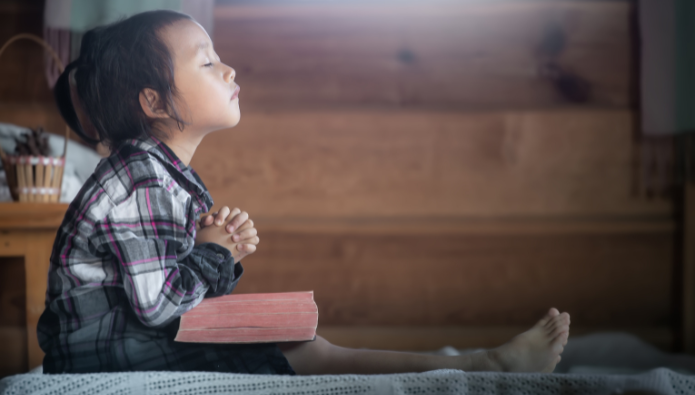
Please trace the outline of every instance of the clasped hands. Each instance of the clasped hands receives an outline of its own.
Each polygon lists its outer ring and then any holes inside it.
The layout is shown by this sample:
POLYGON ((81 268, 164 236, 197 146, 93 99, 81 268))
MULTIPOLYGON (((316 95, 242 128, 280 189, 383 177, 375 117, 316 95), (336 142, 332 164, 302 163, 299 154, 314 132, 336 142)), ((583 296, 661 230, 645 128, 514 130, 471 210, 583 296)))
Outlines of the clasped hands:
POLYGON ((245 257, 255 252, 258 244, 260 240, 253 222, 249 217, 248 213, 237 208, 231 210, 226 205, 217 212, 199 219, 199 229, 196 236, 195 245, 207 243, 215 243, 229 250, 235 262, 239 262, 245 257))

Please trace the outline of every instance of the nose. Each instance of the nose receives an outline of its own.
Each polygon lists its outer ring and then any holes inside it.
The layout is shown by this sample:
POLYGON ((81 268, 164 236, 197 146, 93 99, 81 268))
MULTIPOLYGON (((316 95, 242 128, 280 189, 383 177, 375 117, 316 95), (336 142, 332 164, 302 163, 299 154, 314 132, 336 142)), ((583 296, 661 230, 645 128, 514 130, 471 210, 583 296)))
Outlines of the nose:
POLYGON ((223 77, 226 82, 231 82, 235 79, 236 75, 236 72, 232 67, 225 65, 226 69, 224 72, 223 77))

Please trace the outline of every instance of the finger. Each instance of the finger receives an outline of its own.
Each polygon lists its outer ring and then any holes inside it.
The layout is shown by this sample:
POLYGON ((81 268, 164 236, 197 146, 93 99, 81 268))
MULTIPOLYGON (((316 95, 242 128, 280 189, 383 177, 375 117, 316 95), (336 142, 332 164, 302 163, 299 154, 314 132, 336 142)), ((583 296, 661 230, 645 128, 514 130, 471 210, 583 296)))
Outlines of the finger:
POLYGON ((249 216, 247 212, 243 211, 244 212, 241 212, 235 216, 233 218, 227 226, 227 228, 226 226, 227 232, 231 233, 233 232, 249 219, 249 216))
POLYGON ((240 233, 243 231, 250 228, 254 227, 254 223, 253 220, 249 219, 240 226, 233 232, 231 233, 236 234, 240 233))
POLYGON ((251 244, 255 245, 259 244, 260 240, 261 239, 257 236, 253 236, 253 237, 239 241, 237 244, 242 245, 251 244))
POLYGON ((257 232, 256 228, 249 228, 244 230, 233 235, 232 238, 234 242, 239 242, 256 236, 257 232))
POLYGON ((228 222, 225 229, 226 229, 228 233, 234 233, 234 231, 239 229, 241 227, 235 224, 234 218, 235 220, 241 213, 240 209, 236 208, 232 210, 232 211, 228 217, 227 222, 228 222))
POLYGON ((219 226, 223 224, 225 220, 230 213, 231 210, 227 206, 223 206, 215 216, 215 225, 219 226))
POLYGON ((238 244, 237 246, 237 250, 248 255, 249 254, 254 253, 256 250, 256 245, 250 244, 238 244))
POLYGON ((260 243, 260 239, 258 236, 254 236, 247 239, 241 240, 235 244, 239 245, 245 245, 250 244, 257 245, 260 243))
POLYGON ((213 213, 215 214, 208 215, 203 218, 200 222, 201 228, 204 227, 213 225, 214 217, 217 213, 213 213))
POLYGON ((225 222, 229 221, 232 218, 240 213, 241 211, 239 208, 235 207, 236 208, 232 209, 228 216, 225 218, 225 222))

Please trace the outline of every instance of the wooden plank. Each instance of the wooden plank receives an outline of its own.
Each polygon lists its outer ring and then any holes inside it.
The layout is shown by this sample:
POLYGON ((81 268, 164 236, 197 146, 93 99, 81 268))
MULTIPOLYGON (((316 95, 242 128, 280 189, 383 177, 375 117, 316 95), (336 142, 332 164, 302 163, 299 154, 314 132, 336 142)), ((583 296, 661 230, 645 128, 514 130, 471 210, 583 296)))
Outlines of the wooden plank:
MULTIPOLYGON (((459 349, 492 348, 509 341, 513 336, 528 329, 534 322, 529 322, 527 326, 446 326, 436 327, 414 326, 399 327, 377 326, 319 326, 316 333, 332 343, 344 347, 395 350, 400 351, 430 351, 449 346, 459 349)), ((674 340, 672 328, 666 326, 648 327, 587 327, 575 326, 573 322, 570 338, 596 332, 617 331, 631 333, 652 344, 666 351, 671 351, 674 340)))
POLYGON ((556 218, 517 218, 507 219, 493 218, 489 219, 451 218, 435 220, 423 220, 406 218, 390 219, 369 219, 365 218, 329 219, 295 218, 285 219, 253 218, 256 228, 265 231, 299 234, 328 234, 339 235, 349 233, 353 234, 396 235, 446 234, 469 235, 488 235, 492 236, 507 235, 535 235, 560 234, 567 235, 590 234, 638 234, 671 233, 676 232, 676 224, 671 219, 651 220, 615 220, 556 218))
MULTIPOLYGON (((0 102, 0 122, 7 123, 29 128, 34 128, 41 126, 47 131, 61 136, 65 136, 65 129, 66 125, 61 116, 56 106, 53 102, 0 102)), ((78 139, 73 132, 71 138, 78 139)))
MULTIPOLYGON (((26 372, 27 368, 26 330, 25 295, 25 276, 23 259, 16 257, 8 258, 3 256, 0 260, 0 356, 0 378, 9 375, 26 372)), ((5 241, 6 237, 0 236, 0 245, 5 241)), ((5 255, 4 251, 0 250, 0 255, 5 255)))
POLYGON ((24 255, 26 279, 26 318, 27 340, 28 369, 32 369, 42 364, 44 354, 38 343, 37 328, 38 321, 45 308, 45 299, 52 248, 56 235, 56 230, 42 230, 31 230, 25 233, 27 249, 24 255))
POLYGON ((683 212, 682 227, 683 225, 682 242, 683 248, 682 303, 683 341, 684 351, 690 353, 695 353, 695 185, 691 183, 687 183, 684 187, 683 212))
MULTIPOLYGON (((0 58, 0 73, 3 77, 0 81, 0 101, 4 102, 11 101, 41 101, 45 102, 53 100, 53 95, 47 84, 45 76, 44 53, 42 48, 35 43, 27 41, 15 42, 0 58)), ((42 36, 43 5, 41 1, 32 0, 24 2, 0 6, 0 46, 13 36, 20 33, 29 33, 42 36)))
POLYGON ((539 71, 541 60, 551 57, 541 55, 543 45, 557 44, 556 60, 560 67, 588 81, 592 88, 589 102, 596 105, 626 107, 630 104, 633 78, 630 25, 630 2, 540 1, 440 1, 399 5, 379 3, 372 4, 246 5, 220 5, 215 8, 214 42, 221 59, 237 70, 237 80, 243 88, 240 98, 245 108, 291 107, 296 108, 343 105, 379 105, 396 107, 507 108, 531 108, 551 106, 569 102, 539 71))
MULTIPOLYGON (((299 105, 362 104, 396 106, 502 107, 506 108, 547 106, 566 102, 547 80, 540 77, 538 70, 538 47, 545 40, 564 36, 565 48, 558 56, 558 64, 591 82, 593 89, 592 103, 609 106, 629 105, 632 77, 629 2, 531 1, 521 3, 509 0, 491 3, 483 1, 461 3, 441 2, 400 6, 370 5, 216 6, 214 40, 224 61, 237 68, 244 103, 253 107, 299 105)), ((28 42, 13 45, 0 62, 0 74, 13 77, 0 80, 0 101, 52 101, 52 96, 43 76, 43 52, 38 46, 28 42)), ((41 7, 7 8, 0 9, 0 43, 20 31, 41 35, 41 7)))
POLYGON ((244 113, 239 127, 210 134, 197 149, 192 165, 200 174, 218 205, 239 206, 259 218, 285 219, 306 218, 366 218, 370 219, 409 218, 429 219, 459 217, 483 218, 548 217, 633 218, 669 218, 673 207, 670 201, 640 197, 634 192, 633 117, 630 111, 576 110, 460 113, 455 112, 342 110, 338 111, 281 111, 244 113))
POLYGON ((526 325, 533 322, 551 306, 570 312, 577 326, 634 326, 647 327, 672 325, 673 313, 671 296, 673 289, 673 232, 605 234, 523 234, 517 235, 427 234, 390 234, 266 232, 260 229, 261 243, 257 252, 244 260, 246 272, 236 291, 242 293, 314 290, 319 312, 319 326, 359 326, 526 325))
POLYGON ((5 202, 0 204, 0 229, 11 229, 15 230, 22 229, 47 229, 54 230, 58 228, 62 222, 68 207, 67 203, 27 203, 5 202))
POLYGON ((0 358, 0 379, 6 376, 23 373, 27 372, 27 365, 26 342, 27 333, 25 327, 21 326, 8 326, 0 325, 0 351, 2 351, 2 358, 0 358))
POLYGON ((0 233, 0 257, 19 257, 23 256, 26 249, 26 240, 23 235, 19 235, 13 232, 2 230, 0 233))
POLYGON ((25 308, 26 308, 25 293, 25 279, 24 262, 21 257, 10 257, 2 256, 0 259, 0 326, 24 326, 26 317, 25 308))

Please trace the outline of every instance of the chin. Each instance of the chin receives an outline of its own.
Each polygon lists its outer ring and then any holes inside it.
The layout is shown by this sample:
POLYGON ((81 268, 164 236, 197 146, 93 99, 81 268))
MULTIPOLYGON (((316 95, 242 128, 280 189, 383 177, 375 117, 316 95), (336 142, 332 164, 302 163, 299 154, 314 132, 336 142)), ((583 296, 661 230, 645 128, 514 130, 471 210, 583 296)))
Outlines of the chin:
POLYGON ((235 127, 240 122, 240 118, 241 118, 240 114, 237 114, 237 115, 230 123, 229 127, 235 127))
POLYGON ((233 127, 237 125, 239 123, 241 116, 238 101, 233 111, 231 118, 230 126, 228 127, 233 127))
POLYGON ((232 119, 227 120, 226 122, 222 122, 218 124, 215 126, 211 126, 208 130, 211 132, 219 131, 236 127, 240 120, 240 116, 237 116, 232 119))

